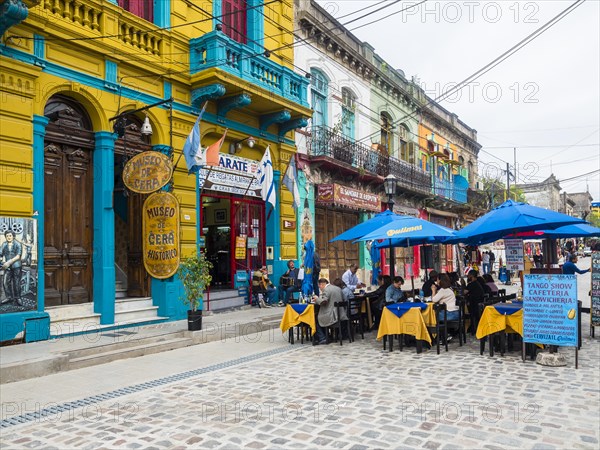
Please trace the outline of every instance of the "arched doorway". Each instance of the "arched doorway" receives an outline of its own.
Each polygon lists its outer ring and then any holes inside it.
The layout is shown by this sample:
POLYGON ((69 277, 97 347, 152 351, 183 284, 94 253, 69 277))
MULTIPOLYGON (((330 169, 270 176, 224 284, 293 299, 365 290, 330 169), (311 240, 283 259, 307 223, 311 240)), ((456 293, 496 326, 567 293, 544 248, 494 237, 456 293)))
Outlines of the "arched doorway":
POLYGON ((129 190, 124 185, 122 176, 125 165, 134 155, 152 149, 140 132, 142 123, 136 116, 128 115, 124 136, 115 142, 114 174, 115 178, 113 201, 115 216, 115 264, 117 285, 116 290, 116 297, 145 297, 149 295, 150 289, 150 279, 143 262, 142 219, 141 215, 142 207, 147 195, 139 194, 129 190))
POLYGON ((91 121, 84 108, 71 98, 55 94, 46 105, 44 114, 49 120, 44 141, 44 248, 45 302, 46 306, 53 306, 92 302, 93 211, 93 151, 95 144, 91 121))

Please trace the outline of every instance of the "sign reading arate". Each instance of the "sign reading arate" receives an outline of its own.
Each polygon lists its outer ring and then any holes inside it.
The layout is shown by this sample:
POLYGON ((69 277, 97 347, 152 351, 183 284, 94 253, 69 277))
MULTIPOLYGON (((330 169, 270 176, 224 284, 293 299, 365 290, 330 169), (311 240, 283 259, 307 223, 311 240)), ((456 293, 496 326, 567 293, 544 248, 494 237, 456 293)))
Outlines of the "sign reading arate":
POLYGON ((179 229, 179 203, 175 196, 167 192, 161 192, 150 195, 145 201, 142 209, 144 234, 143 245, 144 266, 150 275, 159 279, 164 279, 174 275, 179 266, 180 260, 179 229))
POLYGON ((125 166, 123 172, 123 181, 129 190, 139 193, 149 193, 157 191, 167 184, 171 178, 173 170, 171 159, 166 155, 162 153, 154 151, 148 151, 139 154, 130 159, 125 166))

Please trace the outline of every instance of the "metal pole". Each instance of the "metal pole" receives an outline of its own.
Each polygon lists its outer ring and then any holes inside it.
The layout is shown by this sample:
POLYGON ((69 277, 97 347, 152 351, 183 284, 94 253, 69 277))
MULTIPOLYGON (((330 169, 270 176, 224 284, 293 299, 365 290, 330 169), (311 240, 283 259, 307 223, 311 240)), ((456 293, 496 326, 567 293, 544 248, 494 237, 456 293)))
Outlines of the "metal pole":
POLYGON ((514 152, 514 162, 515 177, 514 179, 516 185, 518 183, 518 179, 517 162, 517 151, 516 147, 513 148, 514 152))
POLYGON ((506 177, 507 185, 507 199, 510 199, 510 166, 508 162, 506 164, 506 173, 507 179, 506 177))
MULTIPOLYGON (((395 250, 391 245, 391 240, 390 238, 389 258, 390 276, 392 280, 395 275, 394 258, 394 254, 395 250)), ((392 212, 393 212, 394 202, 392 196, 393 195, 388 195, 388 209, 392 212)))

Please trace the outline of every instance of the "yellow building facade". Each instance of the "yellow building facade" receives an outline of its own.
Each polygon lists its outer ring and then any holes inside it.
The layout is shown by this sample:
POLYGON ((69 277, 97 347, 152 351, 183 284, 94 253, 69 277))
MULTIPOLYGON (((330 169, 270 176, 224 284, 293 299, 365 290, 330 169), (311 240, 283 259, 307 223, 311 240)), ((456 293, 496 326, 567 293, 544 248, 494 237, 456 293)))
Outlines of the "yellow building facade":
POLYGON ((0 217, 37 219, 37 309, 0 314, 2 321, 21 322, 27 315, 38 317, 50 306, 90 303, 102 326, 115 323, 115 292, 124 277, 128 297, 151 297, 159 317, 174 319, 184 314, 176 299, 181 288, 175 279, 159 280, 149 276, 141 262, 141 218, 138 213, 145 197, 128 191, 123 185, 121 174, 127 161, 140 152, 152 150, 167 154, 176 166, 170 189, 180 202, 181 256, 192 254, 199 242, 216 255, 227 247, 230 259, 213 261, 229 268, 215 275, 222 287, 237 288, 236 275, 266 263, 277 277, 284 269, 286 259, 296 259, 296 231, 282 229, 283 220, 296 221, 291 195, 279 181, 295 151, 293 131, 305 125, 311 113, 306 100, 308 79, 293 72, 292 1, 262 3, 254 0, 217 0, 194 7, 194 2, 127 2, 102 0, 26 1, 9 12, 0 47, 0 217), (226 133, 219 164, 210 174, 190 175, 181 151, 203 106, 207 106, 201 122, 201 146, 208 146, 226 133), (254 170, 268 147, 271 152, 278 206, 266 205, 255 188, 254 170), (236 241, 242 235, 248 242, 247 252, 234 256, 236 241), (147 122, 152 127, 152 135, 140 134, 147 122), (117 121, 125 127, 120 135, 114 133, 117 121))

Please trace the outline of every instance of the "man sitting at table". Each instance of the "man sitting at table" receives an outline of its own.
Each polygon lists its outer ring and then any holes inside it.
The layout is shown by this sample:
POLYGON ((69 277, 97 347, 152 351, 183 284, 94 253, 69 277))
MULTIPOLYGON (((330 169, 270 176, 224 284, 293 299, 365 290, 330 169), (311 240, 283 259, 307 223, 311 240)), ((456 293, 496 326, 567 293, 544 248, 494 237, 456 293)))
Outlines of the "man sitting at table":
POLYGON ((343 301, 342 289, 334 285, 329 283, 327 279, 321 278, 319 281, 320 296, 313 296, 314 302, 319 306, 319 310, 316 323, 317 330, 315 339, 312 345, 319 345, 326 344, 327 340, 325 327, 331 326, 337 323, 338 319, 342 321, 348 320, 347 314, 345 308, 339 308, 339 318, 338 315, 338 308, 335 304, 343 301))
POLYGON ((346 272, 342 275, 342 280, 350 290, 354 291, 363 287, 366 287, 366 285, 359 281, 358 277, 357 277, 356 273, 358 269, 358 264, 353 263, 346 272))
MULTIPOLYGON (((485 294, 482 286, 478 280, 479 273, 475 270, 470 270, 467 276, 468 283, 465 288, 464 293, 466 299, 468 303, 470 317, 471 319, 471 334, 474 335, 479 321, 479 304, 483 303, 485 294)), ((464 284, 464 279, 462 281, 464 284)))
POLYGON ((386 290, 385 296, 385 300, 386 304, 395 303, 404 301, 404 293, 401 288, 405 280, 400 276, 395 276, 392 283, 386 290))
POLYGON ((288 269, 281 278, 280 282, 279 291, 279 306, 284 306, 288 303, 292 303, 293 293, 295 292, 299 292, 301 285, 298 279, 299 270, 295 268, 295 264, 293 260, 289 260, 287 265, 288 269), (287 284, 283 283, 283 279, 287 279, 287 284))

